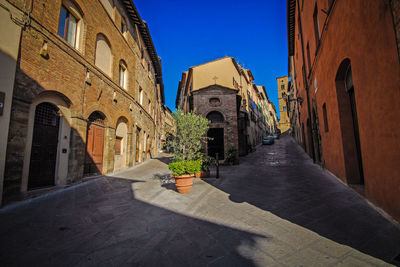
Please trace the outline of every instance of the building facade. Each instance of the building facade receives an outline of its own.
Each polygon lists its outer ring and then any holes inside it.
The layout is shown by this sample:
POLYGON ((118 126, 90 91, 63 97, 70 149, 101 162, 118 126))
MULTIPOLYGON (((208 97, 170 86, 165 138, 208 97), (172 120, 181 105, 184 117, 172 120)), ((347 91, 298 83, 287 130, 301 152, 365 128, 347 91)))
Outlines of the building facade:
POLYGON ((211 156, 215 156, 217 152, 220 159, 223 159, 224 155, 231 146, 238 151, 238 155, 245 155, 250 151, 254 150, 256 145, 262 142, 262 137, 266 135, 267 129, 267 125, 265 115, 267 111, 263 109, 267 106, 262 104, 262 95, 259 88, 254 82, 254 78, 251 71, 243 68, 231 57, 226 57, 192 67, 187 71, 182 74, 182 78, 179 84, 176 102, 176 107, 186 112, 193 111, 209 119, 210 123, 210 129, 208 132, 208 137, 213 138, 207 143, 206 152, 211 156))
MULTIPOLYGON (((112 173, 130 167, 158 153, 159 141, 161 137, 161 114, 164 103, 161 63, 153 44, 147 24, 143 21, 132 1, 106 0, 76 1, 60 0, 43 2, 38 0, 26 1, 8 0, 6 4, 12 6, 11 15, 23 14, 20 22, 10 19, 9 13, 1 11, 2 21, 6 20, 8 24, 17 24, 21 32, 18 48, 18 58, 16 62, 15 81, 13 87, 6 154, 3 186, 3 196, 7 197, 39 188, 51 186, 64 185, 78 181, 87 175, 112 173)), ((4 34, 9 37, 13 30, 4 34)))
POLYGON ((400 161, 400 148, 399 137, 400 111, 399 106, 400 89, 399 25, 400 7, 399 1, 381 0, 372 1, 316 0, 307 1, 297 0, 288 0, 288 32, 289 66, 293 91, 292 101, 299 103, 298 99, 304 100, 303 104, 298 104, 291 109, 292 124, 298 140, 315 162, 322 165, 344 182, 356 190, 396 219, 400 221, 400 170, 398 166, 400 161))

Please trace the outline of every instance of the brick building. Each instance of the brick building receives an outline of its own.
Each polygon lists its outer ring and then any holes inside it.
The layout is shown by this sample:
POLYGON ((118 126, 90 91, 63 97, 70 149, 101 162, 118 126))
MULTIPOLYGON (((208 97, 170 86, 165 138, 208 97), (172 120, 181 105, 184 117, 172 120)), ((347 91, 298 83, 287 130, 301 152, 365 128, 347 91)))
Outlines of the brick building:
POLYGON ((209 119, 211 128, 208 132, 208 137, 212 138, 208 143, 206 150, 209 155, 214 156, 218 152, 220 160, 230 147, 234 147, 238 152, 239 155, 245 155, 262 141, 262 137, 266 135, 267 131, 267 126, 265 114, 270 111, 264 110, 268 105, 262 105, 263 93, 266 100, 268 98, 264 87, 258 87, 254 82, 254 78, 251 71, 243 68, 231 57, 225 57, 216 60, 192 67, 187 71, 182 74, 182 78, 179 84, 176 102, 176 107, 186 112, 193 111, 209 119))
POLYGON ((291 107, 292 126, 296 137, 314 161, 325 167, 340 179, 400 221, 400 146, 399 137, 400 111, 399 107, 400 99, 400 65, 399 48, 400 6, 399 1, 387 0, 366 1, 362 0, 347 1, 343 0, 288 0, 288 29, 289 73, 291 77, 291 93, 288 100, 294 103, 291 107))
MULTIPOLYGON (((15 24, 22 30, 18 44, 18 52, 12 98, 5 164, 0 183, 5 185, 3 195, 7 197, 39 188, 76 182, 86 175, 111 173, 134 165, 157 153, 160 147, 162 113, 164 102, 161 63, 154 46, 146 23, 141 18, 133 2, 117 0, 66 0, 42 1, 2 0, 16 19, 18 13, 23 14, 19 20, 11 20, 8 12, 1 12, 2 19, 15 24)), ((13 35, 11 31, 5 35, 13 35)))
POLYGON ((290 121, 288 111, 288 104, 284 96, 288 94, 288 84, 289 86, 288 76, 282 76, 284 77, 280 77, 276 78, 277 82, 278 97, 279 103, 279 115, 280 113, 279 128, 282 133, 283 133, 289 130, 290 128, 290 121))

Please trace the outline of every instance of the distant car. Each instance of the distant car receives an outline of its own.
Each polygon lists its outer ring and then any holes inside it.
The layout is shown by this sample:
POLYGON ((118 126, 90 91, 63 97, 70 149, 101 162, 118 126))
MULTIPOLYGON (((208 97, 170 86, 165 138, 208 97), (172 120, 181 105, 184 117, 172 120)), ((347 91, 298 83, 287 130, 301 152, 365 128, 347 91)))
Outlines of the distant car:
POLYGON ((273 135, 274 139, 279 139, 280 138, 280 134, 278 133, 277 133, 273 135))
POLYGON ((269 137, 265 137, 263 140, 263 145, 270 145, 274 143, 274 137, 272 136, 267 136, 269 137))

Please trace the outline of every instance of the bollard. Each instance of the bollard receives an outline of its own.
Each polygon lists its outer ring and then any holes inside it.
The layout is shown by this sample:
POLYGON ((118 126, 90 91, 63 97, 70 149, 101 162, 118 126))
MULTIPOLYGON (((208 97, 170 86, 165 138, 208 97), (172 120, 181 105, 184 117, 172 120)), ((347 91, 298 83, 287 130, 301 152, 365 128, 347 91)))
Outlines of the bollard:
POLYGON ((218 153, 216 153, 216 169, 217 167, 216 174, 216 178, 219 178, 219 160, 218 153))

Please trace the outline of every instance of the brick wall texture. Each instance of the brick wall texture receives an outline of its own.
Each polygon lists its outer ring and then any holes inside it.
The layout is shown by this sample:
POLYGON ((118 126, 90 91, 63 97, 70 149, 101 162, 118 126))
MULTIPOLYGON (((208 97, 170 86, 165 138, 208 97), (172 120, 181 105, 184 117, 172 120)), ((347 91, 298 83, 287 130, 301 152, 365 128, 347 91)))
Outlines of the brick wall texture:
MULTIPOLYGON (((80 21, 79 48, 74 48, 58 35, 59 17, 62 0, 46 1, 33 0, 33 9, 31 13, 31 23, 24 29, 21 37, 20 50, 15 83, 7 151, 5 178, 5 195, 23 190, 24 163, 27 159, 26 150, 31 150, 26 144, 30 139, 28 126, 37 99, 45 96, 49 99, 60 99, 68 105, 68 115, 63 114, 71 129, 69 136, 67 183, 80 180, 83 176, 86 153, 86 140, 89 116, 96 111, 105 115, 104 126, 105 130, 103 162, 103 173, 110 173, 114 171, 114 160, 115 130, 119 123, 125 123, 128 129, 125 168, 136 164, 136 129, 140 129, 139 152, 139 161, 143 161, 146 157, 157 154, 161 127, 156 120, 161 120, 161 105, 156 93, 158 89, 152 68, 148 69, 149 56, 137 28, 129 18, 122 4, 117 0, 111 17, 98 0, 83 1, 77 0, 75 2, 82 16, 80 21), (101 33, 109 40, 112 56, 110 77, 103 73, 95 64, 96 36, 101 33), (128 73, 126 90, 119 86, 119 60, 125 61, 128 73), (122 34, 120 27, 122 15, 128 22, 128 32, 122 34), (144 91, 142 104, 139 103, 139 87, 144 91), (41 50, 47 45, 47 56, 41 55, 41 50), (144 134, 148 136, 147 147, 144 146, 144 134), (148 104, 151 100, 151 110, 148 104)), ((24 9, 22 1, 9 1, 22 10, 24 9)), ((57 183, 57 174, 54 175, 57 183)))
POLYGON ((211 112, 214 111, 220 112, 224 118, 224 122, 216 123, 211 123, 209 128, 224 128, 224 148, 225 154, 230 146, 232 146, 239 152, 238 135, 238 120, 237 115, 238 113, 236 103, 236 97, 237 92, 234 90, 215 85, 200 90, 193 93, 193 106, 196 113, 205 117, 211 112), (217 98, 220 100, 220 104, 216 106, 210 104, 210 98, 217 98))

